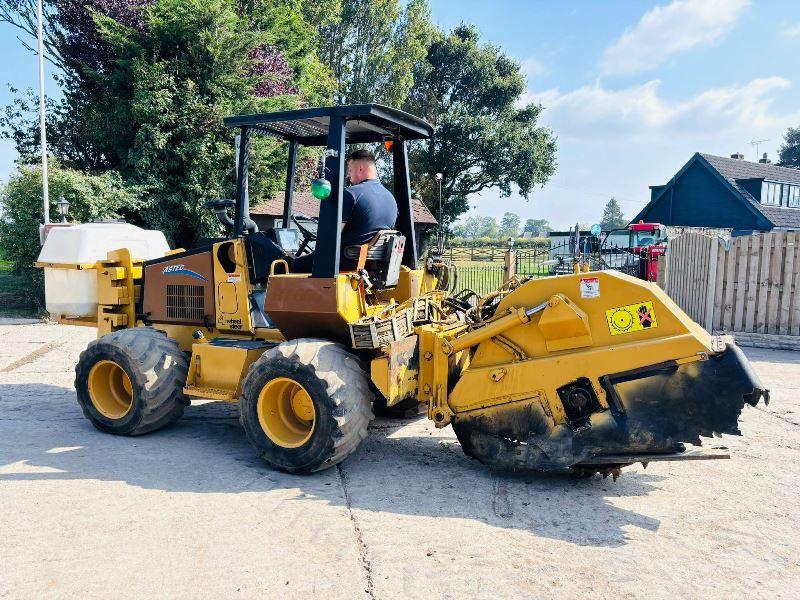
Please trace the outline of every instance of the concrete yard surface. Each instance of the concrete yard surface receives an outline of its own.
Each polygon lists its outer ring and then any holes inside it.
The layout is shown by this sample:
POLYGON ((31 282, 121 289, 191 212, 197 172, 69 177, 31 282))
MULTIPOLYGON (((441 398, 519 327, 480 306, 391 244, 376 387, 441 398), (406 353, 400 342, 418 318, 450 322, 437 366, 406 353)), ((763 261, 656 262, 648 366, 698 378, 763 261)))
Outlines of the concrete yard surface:
POLYGON ((652 598, 699 597, 797 598, 800 580, 800 352, 745 349, 773 398, 769 406, 745 407, 741 422, 743 437, 725 436, 707 444, 728 447, 732 460, 662 463, 627 468, 620 479, 495 474, 463 455, 451 429, 437 430, 426 420, 375 420, 362 447, 340 466, 308 477, 271 471, 250 447, 238 422, 237 406, 207 402, 192 405, 177 425, 143 437, 120 437, 99 433, 84 419, 74 397, 74 365, 96 330, 44 324, 0 325, 0 598, 454 598, 652 598))

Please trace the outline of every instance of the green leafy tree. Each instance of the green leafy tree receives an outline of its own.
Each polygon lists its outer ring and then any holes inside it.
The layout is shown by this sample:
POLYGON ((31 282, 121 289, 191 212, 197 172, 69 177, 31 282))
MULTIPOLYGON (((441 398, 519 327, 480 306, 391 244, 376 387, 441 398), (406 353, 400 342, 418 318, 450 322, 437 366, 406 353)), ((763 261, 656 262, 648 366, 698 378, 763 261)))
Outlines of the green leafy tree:
POLYGON ((454 226, 454 234, 458 237, 466 238, 474 241, 479 238, 497 238, 499 234, 500 228, 495 219, 489 216, 476 216, 467 217, 461 224, 454 226))
MULTIPOLYGON (((202 205, 207 198, 232 197, 234 189, 233 132, 222 127, 222 117, 232 114, 276 110, 326 102, 326 91, 332 80, 316 56, 316 38, 313 28, 306 23, 301 0, 139 0, 130 4, 114 0, 60 0, 53 4, 49 44, 64 70, 64 100, 53 109, 48 127, 54 155, 65 165, 86 171, 114 169, 128 184, 138 186, 144 201, 132 221, 162 230, 176 246, 192 245, 198 236, 218 233, 218 223, 202 205)), ((253 203, 282 186, 285 149, 273 139, 254 139, 251 149, 251 198, 253 203)), ((22 99, 6 111, 5 130, 17 143, 23 162, 38 153, 34 106, 22 99)), ((4 2, 1 6, 16 5, 28 14, 33 3, 4 2)))
POLYGON ((499 227, 499 237, 504 239, 510 237, 515 238, 519 235, 521 220, 518 214, 507 212, 502 217, 499 227))
POLYGON ((778 152, 779 158, 778 165, 788 167, 800 168, 800 127, 796 128, 789 128, 784 136, 784 140, 778 152))
POLYGON ((527 199, 537 185, 543 185, 555 171, 556 142, 552 132, 537 123, 543 107, 533 104, 517 107, 526 85, 518 64, 493 45, 479 43, 478 31, 472 26, 460 25, 448 34, 439 34, 429 47, 425 60, 419 62, 414 72, 414 85, 404 106, 407 110, 424 118, 437 128, 433 139, 414 144, 410 157, 414 188, 429 207, 434 206, 438 187, 433 175, 443 173, 443 206, 446 224, 469 209, 468 199, 484 189, 498 188, 504 198, 516 190, 527 199))
POLYGON ((530 232, 532 237, 543 237, 553 230, 548 220, 544 219, 527 219, 522 233, 530 232))
MULTIPOLYGON (((32 282, 36 288, 41 288, 42 272, 32 266, 40 251, 38 230, 42 219, 42 179, 40 167, 22 167, 0 190, 0 244, 7 258, 13 261, 14 270, 32 282)), ((125 184, 118 174, 110 171, 100 175, 90 175, 52 165, 49 171, 50 206, 50 220, 57 223, 60 219, 56 203, 62 195, 69 203, 69 219, 80 222, 87 222, 103 218, 129 218, 141 207, 137 188, 125 184)))
POLYGON ((481 226, 479 237, 490 238, 498 238, 500 234, 500 228, 495 218, 488 216, 482 216, 484 217, 479 217, 481 226))
POLYGON ((612 197, 605 206, 600 223, 601 228, 606 231, 618 228, 624 227, 628 221, 624 216, 620 207, 616 199, 612 197))
POLYGON ((401 106, 413 82, 413 70, 416 64, 423 59, 434 32, 427 0, 410 0, 406 3, 396 0, 347 0, 331 4, 333 8, 323 12, 316 4, 306 3, 308 19, 317 22, 320 57, 332 72, 338 84, 334 98, 337 103, 344 104, 378 102, 392 106, 401 106))

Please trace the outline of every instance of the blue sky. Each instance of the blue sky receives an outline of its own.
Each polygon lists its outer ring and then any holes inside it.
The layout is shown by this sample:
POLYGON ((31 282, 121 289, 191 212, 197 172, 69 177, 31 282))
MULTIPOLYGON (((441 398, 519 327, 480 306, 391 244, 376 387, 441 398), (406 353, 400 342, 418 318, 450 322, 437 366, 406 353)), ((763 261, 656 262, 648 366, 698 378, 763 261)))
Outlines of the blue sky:
POLYGON ((524 65, 528 83, 526 98, 544 104, 544 123, 552 128, 559 140, 557 173, 544 188, 536 190, 528 202, 518 196, 502 199, 492 190, 473 201, 473 212, 499 217, 508 209, 526 218, 546 218, 559 228, 578 222, 598 222, 606 199, 615 195, 627 217, 633 217, 649 198, 649 185, 665 183, 696 151, 727 155, 740 150, 748 160, 757 158, 752 139, 770 139, 758 148, 774 159, 787 126, 800 126, 800 3, 796 0, 718 0, 643 2, 566 2, 430 0, 435 22, 447 29, 463 21, 478 25, 483 38, 500 46, 524 65))
MULTIPOLYGON (((728 155, 739 150, 749 159, 756 159, 752 139, 769 139, 759 147, 773 159, 787 126, 800 126, 800 0, 705 0, 585 2, 501 0, 429 0, 436 23, 448 29, 462 21, 476 24, 484 40, 494 43, 521 62, 528 81, 525 99, 545 105, 543 121, 558 136, 558 172, 544 188, 536 190, 528 202, 517 195, 502 199, 492 190, 473 200, 473 212, 499 217, 508 210, 527 218, 545 218, 558 227, 598 221, 606 200, 613 195, 630 218, 648 201, 650 185, 665 183, 696 151, 728 155)), ((36 58, 22 48, 9 26, 0 26, 1 81, 23 89, 36 86, 36 58)), ((0 141, 0 179, 5 180, 13 170, 15 154, 9 141, 0 141)), ((11 101, 6 84, 0 90, 0 106, 11 101)), ((56 90, 51 80, 47 89, 56 90)))

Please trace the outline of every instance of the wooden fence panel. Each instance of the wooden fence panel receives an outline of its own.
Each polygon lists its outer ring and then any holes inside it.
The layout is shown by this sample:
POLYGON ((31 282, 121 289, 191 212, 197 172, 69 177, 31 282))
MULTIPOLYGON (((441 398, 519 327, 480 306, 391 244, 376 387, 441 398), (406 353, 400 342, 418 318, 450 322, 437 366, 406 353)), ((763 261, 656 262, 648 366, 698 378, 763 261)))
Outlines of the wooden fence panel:
POLYGON ((755 331, 758 333, 769 333, 768 329, 769 319, 769 311, 772 310, 775 299, 775 288, 772 284, 774 280, 776 262, 776 258, 780 252, 780 242, 775 234, 768 237, 764 237, 762 246, 761 267, 758 277, 759 281, 758 290, 758 317, 755 331))
POLYGON ((733 238, 727 241, 703 234, 688 232, 670 240, 666 261, 667 278, 665 290, 684 310, 689 316, 709 330, 769 335, 800 336, 800 232, 776 232, 733 238))
POLYGON ((736 254, 737 267, 736 272, 736 279, 734 283, 734 319, 732 325, 733 331, 744 331, 744 311, 746 299, 746 292, 747 272, 750 241, 750 236, 737 238, 734 242, 734 246, 736 254))
POLYGON ((783 261, 785 254, 785 247, 788 236, 781 231, 770 236, 774 242, 774 246, 770 258, 770 264, 769 275, 766 282, 769 289, 769 297, 766 311, 764 328, 763 333, 774 334, 780 333, 779 314, 781 288, 783 281, 782 274, 784 265, 783 261))
POLYGON ((735 246, 729 244, 725 253, 725 276, 724 280, 725 288, 725 301, 723 309, 723 317, 721 325, 721 330, 733 330, 735 291, 734 286, 736 278, 737 252, 735 246))
POLYGON ((783 290, 788 299, 786 299, 788 316, 787 332, 789 335, 800 336, 800 232, 794 232, 787 235, 787 241, 784 268, 783 290))

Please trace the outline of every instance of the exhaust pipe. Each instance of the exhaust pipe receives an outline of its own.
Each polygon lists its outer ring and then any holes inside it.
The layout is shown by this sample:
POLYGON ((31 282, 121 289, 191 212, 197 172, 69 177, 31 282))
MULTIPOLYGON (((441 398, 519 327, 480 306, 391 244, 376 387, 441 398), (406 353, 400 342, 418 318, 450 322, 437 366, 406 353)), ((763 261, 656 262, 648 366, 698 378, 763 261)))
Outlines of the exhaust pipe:
MULTIPOLYGON (((232 232, 235 224, 234 220, 227 214, 227 209, 235 206, 235 200, 226 199, 224 200, 219 200, 207 201, 203 206, 212 210, 216 217, 228 233, 232 232)), ((248 233, 253 233, 258 232, 258 226, 249 216, 244 218, 244 227, 248 233)))

